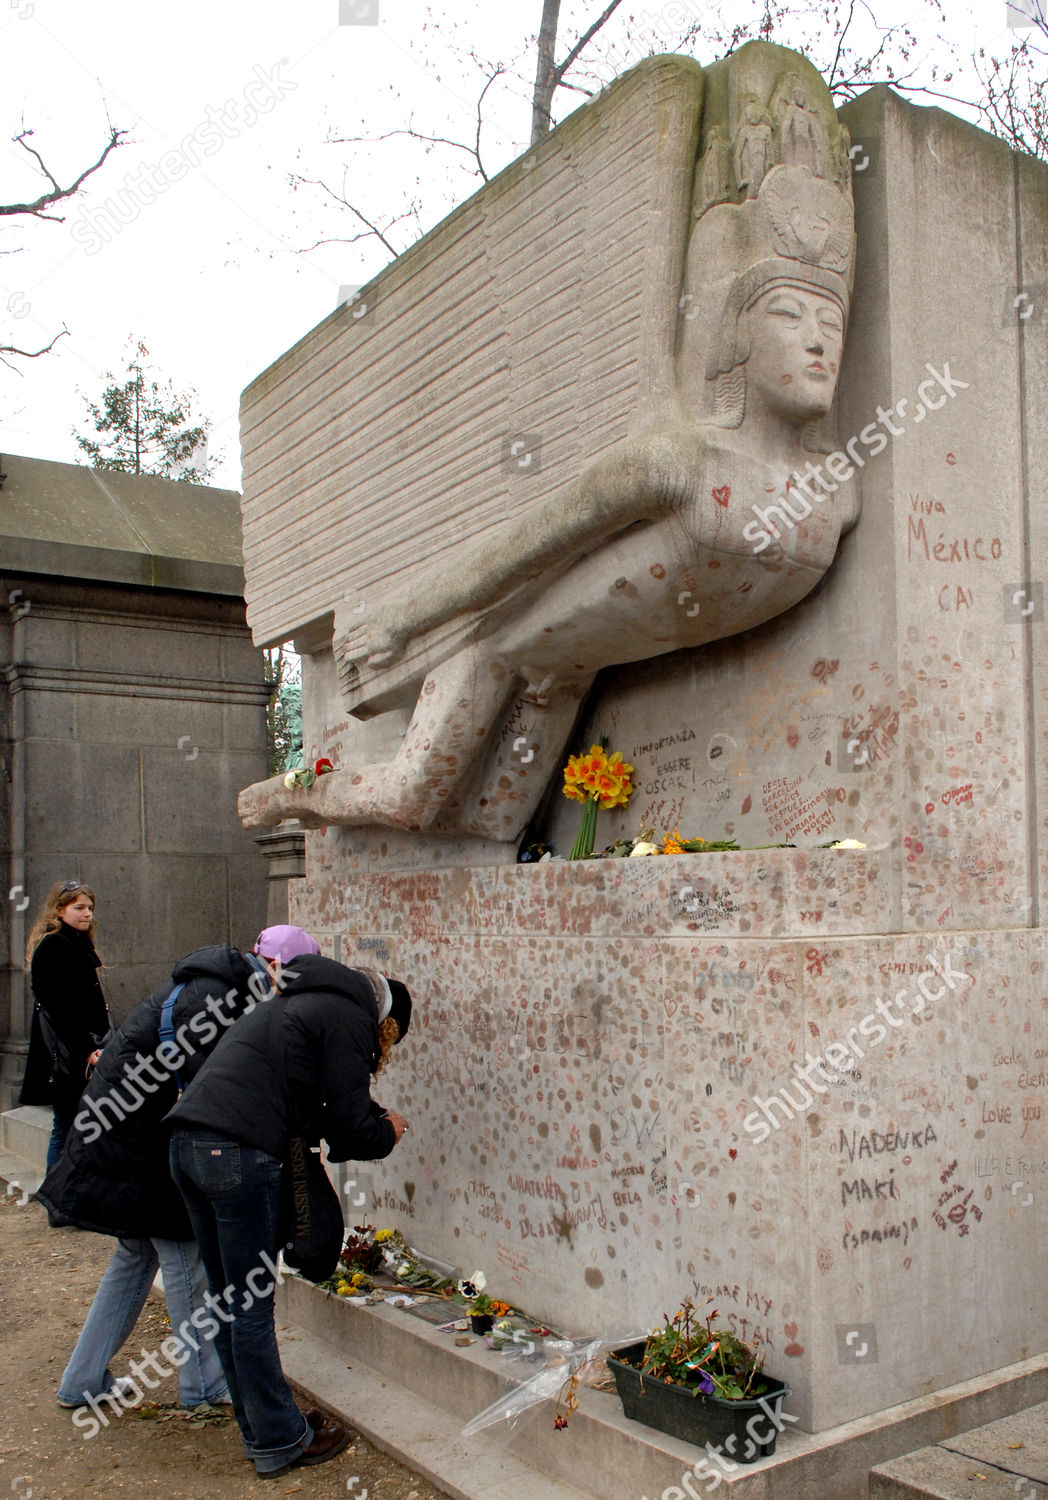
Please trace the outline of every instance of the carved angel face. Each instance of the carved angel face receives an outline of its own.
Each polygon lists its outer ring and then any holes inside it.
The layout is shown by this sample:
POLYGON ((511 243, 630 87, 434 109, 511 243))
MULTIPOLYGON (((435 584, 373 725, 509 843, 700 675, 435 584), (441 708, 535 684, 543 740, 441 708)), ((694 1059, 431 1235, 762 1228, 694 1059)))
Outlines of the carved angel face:
POLYGON ((763 292, 744 313, 749 351, 745 366, 748 408, 763 408, 790 421, 805 422, 825 413, 833 402, 843 348, 844 318, 838 302, 818 290, 782 284, 763 292))

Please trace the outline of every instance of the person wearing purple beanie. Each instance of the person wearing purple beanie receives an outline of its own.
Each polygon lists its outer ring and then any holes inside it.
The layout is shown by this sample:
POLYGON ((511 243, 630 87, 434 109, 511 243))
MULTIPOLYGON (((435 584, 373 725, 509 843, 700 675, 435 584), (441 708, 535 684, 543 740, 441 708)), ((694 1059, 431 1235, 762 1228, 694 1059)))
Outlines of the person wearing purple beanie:
POLYGON ((316 941, 300 928, 283 924, 263 930, 253 950, 266 964, 283 1015, 263 1003, 232 1027, 166 1119, 173 1128, 170 1168, 187 1206, 207 1275, 214 1337, 246 1453, 261 1478, 279 1477, 298 1465, 317 1465, 337 1456, 348 1444, 348 1433, 339 1425, 325 1425, 321 1412, 299 1410, 281 1367, 274 1320, 275 1269, 280 1243, 281 1166, 290 1134, 302 1135, 311 1146, 326 1141, 329 1161, 382 1159, 391 1153, 408 1123, 370 1098, 371 1079, 409 1028, 412 1002, 406 986, 371 969, 351 968, 321 955, 316 941))

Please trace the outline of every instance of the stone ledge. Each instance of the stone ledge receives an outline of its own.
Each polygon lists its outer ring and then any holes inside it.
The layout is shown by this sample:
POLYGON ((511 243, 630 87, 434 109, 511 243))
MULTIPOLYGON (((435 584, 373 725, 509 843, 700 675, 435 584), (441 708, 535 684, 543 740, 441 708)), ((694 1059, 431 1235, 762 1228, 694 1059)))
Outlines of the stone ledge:
POLYGON ((5 537, 5 571, 95 581, 228 596, 239 599, 243 594, 244 581, 242 568, 232 565, 195 559, 158 556, 136 551, 16 537, 5 537))
MULTIPOLYGON (((779 1437, 776 1455, 724 1474, 723 1482, 739 1500, 865 1500, 870 1469, 920 1445, 945 1440, 967 1426, 997 1419, 1048 1399, 1048 1355, 811 1436, 788 1428, 779 1437)), ((283 1335, 295 1339, 288 1349, 303 1350, 302 1333, 337 1351, 338 1359, 385 1390, 392 1383, 416 1401, 439 1402, 445 1422, 453 1423, 457 1436, 461 1426, 537 1370, 490 1351, 481 1341, 460 1350, 436 1327, 395 1308, 337 1298, 291 1275, 278 1292, 278 1320, 294 1326, 283 1335)), ((584 1475, 592 1494, 658 1497, 692 1467, 703 1451, 624 1418, 616 1395, 584 1388, 567 1432, 555 1432, 548 1403, 513 1428, 502 1422, 468 1440, 470 1452, 484 1453, 496 1442, 500 1453, 520 1458, 570 1485, 584 1475)), ((406 1463, 419 1462, 391 1422, 385 1422, 381 1446, 406 1463)), ((458 1469, 428 1475, 451 1494, 479 1500, 482 1491, 456 1490, 452 1483, 458 1469)), ((292 1353, 290 1373, 312 1391, 310 1382, 299 1375, 319 1353, 292 1353)), ((506 1500, 531 1500, 533 1490, 505 1490, 506 1500)), ((355 1393, 344 1415, 359 1426, 355 1393)), ((324 1384, 313 1392, 321 1402, 332 1400, 324 1384)))
POLYGON ((888 844, 858 850, 775 848, 592 861, 567 861, 416 871, 388 871, 357 875, 347 893, 343 920, 360 932, 411 933, 430 920, 446 934, 625 936, 799 938, 874 934, 895 930, 888 844))

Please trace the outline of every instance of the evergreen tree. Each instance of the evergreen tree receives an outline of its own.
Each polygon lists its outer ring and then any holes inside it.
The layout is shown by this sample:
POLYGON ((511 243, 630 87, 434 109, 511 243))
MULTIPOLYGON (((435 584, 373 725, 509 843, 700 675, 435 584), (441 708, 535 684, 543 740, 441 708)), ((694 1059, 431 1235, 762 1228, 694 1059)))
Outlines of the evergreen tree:
POLYGON ((270 776, 286 771, 293 763, 301 764, 302 736, 301 703, 301 662, 289 644, 264 650, 265 679, 269 688, 269 699, 267 705, 267 739, 270 776))
POLYGON ((121 382, 112 371, 107 371, 100 406, 84 397, 88 416, 97 437, 72 432, 80 449, 87 454, 93 468, 152 475, 206 485, 217 465, 217 460, 207 458, 206 444, 212 425, 209 419, 193 422, 191 405, 196 393, 176 394, 169 381, 162 384, 147 371, 148 349, 140 340, 127 364, 126 378, 121 382))

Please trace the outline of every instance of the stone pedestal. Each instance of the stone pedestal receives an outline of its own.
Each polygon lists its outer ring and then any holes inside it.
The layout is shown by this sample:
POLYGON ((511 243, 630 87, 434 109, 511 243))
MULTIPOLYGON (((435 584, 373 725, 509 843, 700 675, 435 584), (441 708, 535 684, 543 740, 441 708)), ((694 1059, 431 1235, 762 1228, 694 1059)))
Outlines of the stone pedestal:
POLYGON ((654 1324, 686 1294, 709 1298, 736 1332, 765 1346, 769 1371, 788 1380, 804 1428, 817 1432, 924 1393, 932 1370, 938 1388, 1022 1359, 1045 1338, 1032 1245, 1041 1223, 1045 1069, 1024 1018, 1033 1012, 1045 942, 1041 933, 880 936, 890 910, 890 848, 857 851, 768 851, 317 879, 295 888, 291 919, 315 931, 333 957, 377 966, 410 983, 417 1005, 412 1031, 375 1090, 382 1102, 405 1113, 413 1125, 390 1159, 355 1169, 355 1199, 375 1224, 398 1224, 414 1243, 469 1272, 481 1266, 497 1294, 580 1334, 629 1321, 654 1324))
POLYGON ((305 876, 305 830, 296 820, 286 820, 275 828, 256 834, 255 840, 266 862, 267 896, 265 927, 286 924, 288 920, 289 902, 288 882, 305 876))

